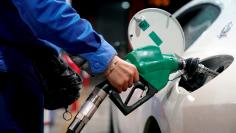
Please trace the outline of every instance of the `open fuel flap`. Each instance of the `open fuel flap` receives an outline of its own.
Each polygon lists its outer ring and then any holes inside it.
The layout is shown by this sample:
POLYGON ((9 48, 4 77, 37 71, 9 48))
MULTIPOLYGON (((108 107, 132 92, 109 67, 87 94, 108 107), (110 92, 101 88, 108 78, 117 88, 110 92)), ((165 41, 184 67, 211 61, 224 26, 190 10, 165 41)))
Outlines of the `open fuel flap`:
POLYGON ((160 47, 162 53, 167 54, 175 54, 182 55, 184 51, 185 46, 185 42, 184 33, 182 28, 178 22, 175 17, 174 17, 169 13, 163 10, 155 8, 149 8, 142 10, 135 14, 130 21, 128 28, 128 39, 130 44, 133 49, 133 50, 144 47, 150 45, 152 45, 160 47))

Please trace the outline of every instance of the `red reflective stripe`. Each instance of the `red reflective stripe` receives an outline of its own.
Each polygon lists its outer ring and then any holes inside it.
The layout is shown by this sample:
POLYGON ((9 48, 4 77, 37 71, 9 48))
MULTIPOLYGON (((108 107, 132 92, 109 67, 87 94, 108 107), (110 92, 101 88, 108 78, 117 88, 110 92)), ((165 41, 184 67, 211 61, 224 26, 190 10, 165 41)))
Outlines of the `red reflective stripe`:
POLYGON ((62 56, 63 58, 68 64, 77 74, 81 74, 81 70, 71 59, 67 54, 63 54, 62 56))
POLYGON ((79 101, 75 101, 71 106, 71 112, 74 113, 78 111, 80 103, 79 101))

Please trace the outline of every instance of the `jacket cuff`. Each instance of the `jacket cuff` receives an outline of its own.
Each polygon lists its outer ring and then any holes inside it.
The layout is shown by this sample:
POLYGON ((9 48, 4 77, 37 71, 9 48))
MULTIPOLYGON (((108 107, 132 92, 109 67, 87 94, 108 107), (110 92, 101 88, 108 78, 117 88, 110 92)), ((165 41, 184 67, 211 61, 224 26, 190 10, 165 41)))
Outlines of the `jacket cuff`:
POLYGON ((110 62, 117 53, 115 49, 107 42, 103 39, 100 40, 102 41, 100 46, 97 50, 96 52, 92 52, 88 53, 80 54, 81 57, 87 60, 92 74, 99 74, 104 72, 107 68, 110 62))

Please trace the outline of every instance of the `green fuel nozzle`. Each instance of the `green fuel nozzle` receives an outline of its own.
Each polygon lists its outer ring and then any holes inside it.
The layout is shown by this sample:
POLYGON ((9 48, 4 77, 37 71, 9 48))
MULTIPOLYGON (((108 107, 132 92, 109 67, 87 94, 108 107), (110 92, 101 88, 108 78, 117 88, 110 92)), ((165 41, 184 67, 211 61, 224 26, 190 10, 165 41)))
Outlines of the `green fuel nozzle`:
POLYGON ((183 61, 179 59, 174 55, 168 54, 162 54, 160 48, 155 46, 149 46, 138 49, 137 49, 131 52, 126 56, 126 60, 135 65, 137 68, 141 77, 145 80, 149 82, 152 86, 158 90, 160 90, 165 87, 165 86, 169 80, 169 75, 181 69, 182 69, 183 63, 182 64, 183 61))
POLYGON ((206 67, 202 64, 200 62, 199 58, 194 58, 182 59, 172 54, 162 54, 160 48, 161 47, 153 46, 148 46, 135 50, 131 52, 126 56, 126 60, 135 65, 137 68, 141 77, 149 83, 156 89, 159 91, 159 90, 163 89, 166 85, 168 83, 170 74, 174 73, 179 70, 182 70, 186 78, 191 78, 194 74, 198 73, 202 73, 208 76, 214 77, 218 75, 218 72, 216 72, 206 67))

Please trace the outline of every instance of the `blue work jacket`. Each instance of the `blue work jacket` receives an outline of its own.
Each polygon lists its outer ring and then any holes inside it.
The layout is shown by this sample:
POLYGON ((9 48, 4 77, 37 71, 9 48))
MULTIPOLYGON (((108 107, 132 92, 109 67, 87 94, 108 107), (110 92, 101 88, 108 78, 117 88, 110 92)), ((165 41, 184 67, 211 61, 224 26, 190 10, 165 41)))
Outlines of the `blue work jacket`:
MULTIPOLYGON (((57 47, 62 48, 71 54, 77 55, 87 60, 91 68, 91 72, 95 74, 103 72, 112 58, 116 53, 113 47, 104 40, 102 36, 101 36, 93 30, 90 24, 87 20, 81 18, 71 6, 62 0, 0 0, 0 37, 7 40, 16 42, 20 45, 23 45, 25 43, 29 43, 33 45, 39 44, 54 45, 57 47)), ((7 67, 3 60, 1 56, 1 51, 4 50, 0 48, 0 66, 0 71, 6 71, 7 67)))
POLYGON ((46 45, 58 50, 63 49, 71 54, 80 56, 88 61, 92 73, 95 74, 103 72, 107 67, 110 61, 116 53, 113 47, 104 40, 104 38, 93 30, 90 24, 87 20, 81 18, 71 6, 62 0, 0 0, 0 132, 2 133, 6 132, 29 133, 43 133, 43 94, 38 79, 33 72, 32 63, 19 48, 27 48, 28 46, 41 45, 46 45), (5 76, 1 73, 17 73, 17 76, 5 76))

